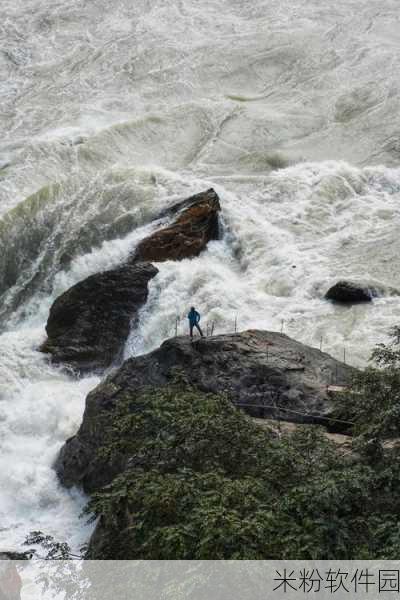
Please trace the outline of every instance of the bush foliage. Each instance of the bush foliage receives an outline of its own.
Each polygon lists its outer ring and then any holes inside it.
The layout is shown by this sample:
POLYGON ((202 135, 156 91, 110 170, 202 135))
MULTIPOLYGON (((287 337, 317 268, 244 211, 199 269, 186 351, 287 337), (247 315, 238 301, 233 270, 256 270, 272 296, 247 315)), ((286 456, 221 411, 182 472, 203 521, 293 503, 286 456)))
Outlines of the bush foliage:
POLYGON ((353 449, 345 452, 326 438, 322 429, 305 425, 292 434, 279 436, 271 430, 262 428, 230 403, 227 398, 202 393, 183 382, 176 382, 162 389, 144 391, 139 398, 126 397, 118 405, 105 429, 103 457, 129 456, 129 467, 108 486, 93 496, 88 506, 88 512, 100 517, 100 524, 88 552, 88 558, 140 559, 397 559, 400 553, 400 468, 399 453, 394 443, 384 445, 384 440, 399 435, 400 353, 397 344, 379 347, 374 354, 376 365, 359 374, 351 390, 338 401, 338 413, 355 423, 353 449))

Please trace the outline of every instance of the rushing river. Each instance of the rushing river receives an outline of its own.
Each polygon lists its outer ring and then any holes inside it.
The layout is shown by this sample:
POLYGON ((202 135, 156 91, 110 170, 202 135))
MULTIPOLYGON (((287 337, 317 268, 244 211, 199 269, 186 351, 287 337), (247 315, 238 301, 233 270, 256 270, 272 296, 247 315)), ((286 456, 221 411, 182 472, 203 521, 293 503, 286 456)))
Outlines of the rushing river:
POLYGON ((344 351, 350 363, 364 366, 374 345, 387 339, 388 329, 400 320, 400 298, 394 295, 381 298, 368 305, 340 309, 323 300, 324 291, 339 278, 361 279, 400 289, 399 255, 400 145, 400 32, 398 0, 190 0, 1 0, 0 50, 0 548, 18 548, 30 530, 40 529, 77 547, 86 540, 91 530, 79 516, 86 499, 77 491, 61 489, 51 466, 61 445, 79 426, 87 393, 100 380, 93 376, 78 380, 53 367, 36 349, 45 336, 44 328, 51 302, 64 290, 90 274, 120 264, 149 229, 160 208, 212 186, 221 195, 223 236, 195 260, 161 264, 159 275, 150 283, 150 298, 126 346, 126 356, 151 350, 174 332, 176 315, 182 332, 188 306, 195 304, 217 333, 252 327, 279 330, 341 358, 344 351))

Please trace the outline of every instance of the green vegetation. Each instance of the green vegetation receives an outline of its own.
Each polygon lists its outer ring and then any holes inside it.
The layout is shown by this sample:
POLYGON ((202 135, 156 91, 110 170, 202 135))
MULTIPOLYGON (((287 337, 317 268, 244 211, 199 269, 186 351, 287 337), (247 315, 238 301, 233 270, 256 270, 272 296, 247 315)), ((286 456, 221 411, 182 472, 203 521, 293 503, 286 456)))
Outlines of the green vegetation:
POLYGON ((387 439, 400 437, 400 328, 396 327, 392 332, 392 344, 376 346, 371 358, 374 365, 361 372, 355 377, 351 391, 338 400, 337 413, 342 417, 354 423, 353 434, 368 442, 370 447, 375 446, 377 451, 382 450, 382 441, 387 439))
POLYGON ((148 390, 138 400, 124 399, 113 413, 112 422, 108 412, 103 454, 112 460, 117 456, 131 456, 129 468, 113 480, 112 484, 92 497, 87 510, 101 517, 101 525, 88 553, 90 558, 193 559, 361 559, 374 558, 397 559, 400 553, 400 469, 399 452, 393 443, 383 449, 383 438, 399 434, 400 352, 395 346, 377 348, 374 357, 378 365, 359 375, 351 392, 337 403, 340 414, 355 422, 353 450, 344 452, 326 438, 322 429, 311 426, 299 428, 296 433, 279 437, 271 431, 262 429, 223 397, 204 394, 180 381, 158 391, 148 390))
MULTIPOLYGON (((97 458, 105 463, 129 465, 110 485, 92 496, 86 511, 101 520, 85 557, 102 559, 398 559, 400 551, 400 452, 395 440, 400 436, 400 330, 395 330, 393 345, 377 347, 373 357, 376 364, 358 375, 351 390, 337 401, 337 415, 354 423, 352 448, 345 450, 328 440, 323 429, 315 426, 299 427, 295 433, 279 436, 271 430, 262 428, 224 397, 201 393, 181 380, 161 389, 144 391, 138 398, 125 397, 113 411, 105 411, 101 421, 105 444, 97 458)), ((40 544, 51 558, 72 557, 69 548, 35 531, 26 543, 40 544)))

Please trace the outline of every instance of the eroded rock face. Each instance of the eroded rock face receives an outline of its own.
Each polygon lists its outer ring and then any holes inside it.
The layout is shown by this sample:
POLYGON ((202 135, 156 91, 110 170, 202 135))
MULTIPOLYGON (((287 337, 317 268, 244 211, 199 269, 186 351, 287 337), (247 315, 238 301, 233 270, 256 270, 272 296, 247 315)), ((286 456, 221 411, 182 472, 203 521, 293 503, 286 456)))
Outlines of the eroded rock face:
POLYGON ((219 226, 218 213, 221 209, 218 196, 213 189, 196 195, 164 211, 160 216, 165 217, 177 214, 176 220, 173 224, 159 230, 140 242, 130 261, 146 261, 157 262, 169 260, 179 260, 198 256, 210 240, 219 239, 219 226))
POLYGON ((131 322, 138 310, 147 301, 149 280, 157 274, 158 270, 152 264, 145 263, 125 266, 93 275, 75 285, 56 299, 51 308, 46 328, 48 337, 40 351, 51 354, 54 363, 64 363, 80 372, 101 370, 111 365, 121 351, 129 333, 131 322))
POLYGON ((124 457, 120 457, 118 464, 107 464, 96 452, 103 442, 102 429, 98 417, 116 409, 119 398, 134 397, 144 387, 158 388, 168 383, 178 368, 194 386, 205 392, 225 392, 232 401, 253 416, 278 418, 299 423, 328 423, 321 418, 331 415, 332 406, 327 386, 331 384, 346 384, 354 373, 353 369, 317 349, 306 346, 282 334, 256 330, 235 334, 203 338, 191 343, 189 337, 179 337, 167 340, 156 350, 149 354, 128 359, 118 371, 110 376, 88 395, 82 424, 76 436, 67 441, 60 454, 56 467, 62 481, 67 487, 75 484, 82 485, 86 492, 91 492, 109 483, 117 473, 125 468, 124 457))

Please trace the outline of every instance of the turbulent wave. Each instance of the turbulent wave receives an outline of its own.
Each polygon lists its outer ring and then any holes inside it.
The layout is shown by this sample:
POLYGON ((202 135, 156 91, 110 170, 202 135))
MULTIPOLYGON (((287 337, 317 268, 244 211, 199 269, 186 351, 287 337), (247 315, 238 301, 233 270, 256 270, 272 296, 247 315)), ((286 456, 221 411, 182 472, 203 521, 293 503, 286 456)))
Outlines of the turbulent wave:
POLYGON ((365 365, 370 352, 400 318, 400 300, 389 289, 400 288, 398 218, 400 197, 398 83, 399 62, 397 0, 284 0, 276 4, 266 0, 149 1, 107 0, 80 1, 2 0, 0 66, 0 130, 0 446, 0 546, 19 545, 30 529, 41 529, 79 545, 89 533, 78 517, 84 498, 60 488, 51 467, 61 443, 79 426, 86 393, 98 382, 94 377, 77 380, 50 366, 36 350, 43 338, 48 309, 57 295, 89 274, 120 264, 151 229, 160 210, 185 197, 213 186, 221 197, 223 236, 195 260, 161 263, 158 276, 151 282, 149 300, 124 350, 127 356, 153 349, 168 336, 185 329, 187 306, 197 305, 206 324, 217 332, 256 327, 279 330, 332 353, 357 365, 365 365), (384 293, 368 306, 338 307, 323 300, 324 293, 333 282, 344 278, 376 281, 384 293))
POLYGON ((176 316, 181 320, 181 332, 186 328, 186 310, 193 302, 202 308, 206 322, 220 332, 233 331, 236 321, 240 329, 255 327, 279 330, 283 328, 289 335, 315 346, 323 345, 324 349, 341 358, 345 347, 348 359, 355 365, 364 365, 373 346, 386 338, 389 328, 396 322, 400 301, 389 288, 400 287, 400 279, 396 269, 396 257, 400 250, 396 227, 400 187, 400 171, 383 167, 359 169, 341 162, 301 164, 263 177, 222 178, 215 187, 222 198, 224 230, 223 240, 210 244, 206 252, 197 259, 160 264, 160 274, 150 284, 150 300, 143 310, 139 328, 132 332, 125 354, 151 350, 175 330, 176 316), (323 296, 331 284, 342 278, 372 280, 386 283, 387 290, 371 306, 337 307, 327 302, 323 296))
POLYGON ((49 367, 36 350, 36 346, 42 335, 42 331, 26 328, 18 332, 3 334, 0 338, 0 419, 1 426, 0 485, 1 492, 0 513, 0 544, 2 548, 19 548, 29 531, 41 529, 70 540, 74 547, 79 547, 92 528, 85 526, 85 521, 79 522, 78 516, 86 501, 78 491, 67 492, 61 488, 51 467, 59 447, 66 438, 73 434, 82 413, 82 398, 99 381, 94 377, 79 381, 73 381, 66 375, 49 367))
POLYGON ((2 304, 0 311, 0 322, 9 321, 11 314, 35 296, 43 298, 51 292, 57 273, 70 270, 73 260, 90 252, 95 248, 100 248, 106 241, 122 237, 155 218, 157 205, 155 201, 156 189, 154 176, 149 172, 131 169, 111 171, 92 179, 75 178, 60 184, 52 184, 43 188, 7 212, 0 223, 0 242, 2 249, 0 260, 0 297, 2 304))

